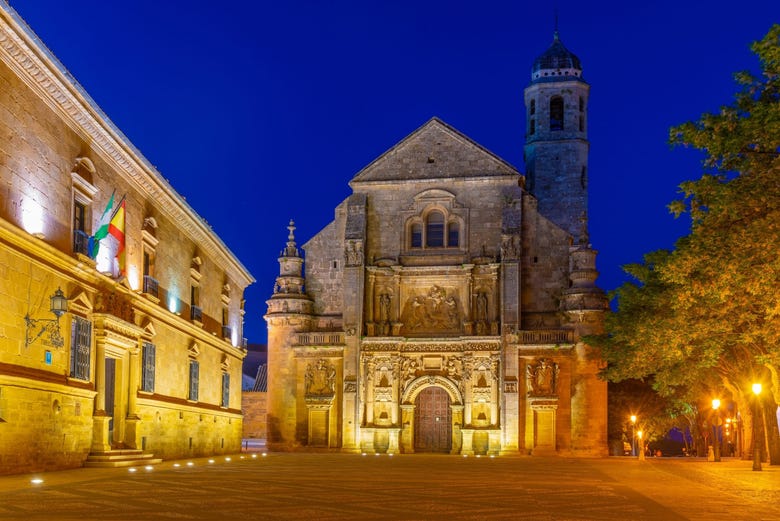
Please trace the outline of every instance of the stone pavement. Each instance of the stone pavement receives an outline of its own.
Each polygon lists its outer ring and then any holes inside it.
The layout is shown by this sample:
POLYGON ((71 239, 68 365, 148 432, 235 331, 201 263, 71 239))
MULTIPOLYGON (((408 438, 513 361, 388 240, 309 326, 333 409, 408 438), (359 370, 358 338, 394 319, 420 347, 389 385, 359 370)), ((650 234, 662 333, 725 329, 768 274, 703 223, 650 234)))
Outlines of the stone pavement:
POLYGON ((726 460, 716 464, 693 458, 651 458, 643 463, 633 458, 580 459, 525 457, 468 457, 437 455, 401 455, 291 454, 271 453, 266 456, 245 454, 207 459, 169 461, 147 469, 82 469, 41 474, 44 483, 34 485, 31 475, 0 476, 0 520, 154 520, 159 519, 310 520, 323 521, 347 519, 374 520, 699 520, 780 520, 780 467, 765 465, 763 472, 752 472, 750 461, 726 460))

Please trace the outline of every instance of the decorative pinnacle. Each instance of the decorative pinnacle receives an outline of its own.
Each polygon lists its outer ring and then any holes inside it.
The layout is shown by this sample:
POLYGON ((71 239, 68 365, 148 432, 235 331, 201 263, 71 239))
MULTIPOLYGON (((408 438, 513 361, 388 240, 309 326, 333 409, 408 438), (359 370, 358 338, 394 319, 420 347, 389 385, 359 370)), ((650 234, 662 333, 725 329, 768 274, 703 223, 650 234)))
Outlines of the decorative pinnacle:
POLYGON ((296 228, 292 219, 287 227, 289 231, 288 239, 285 250, 282 252, 284 256, 298 256, 298 249, 297 249, 294 235, 294 231, 296 228))
POLYGON ((554 10, 554 40, 557 41, 559 40, 558 25, 558 11, 556 7, 554 10))
POLYGON ((587 213, 583 212, 580 217, 581 227, 580 231, 579 244, 582 245, 587 246, 589 242, 588 224, 588 220, 587 213))

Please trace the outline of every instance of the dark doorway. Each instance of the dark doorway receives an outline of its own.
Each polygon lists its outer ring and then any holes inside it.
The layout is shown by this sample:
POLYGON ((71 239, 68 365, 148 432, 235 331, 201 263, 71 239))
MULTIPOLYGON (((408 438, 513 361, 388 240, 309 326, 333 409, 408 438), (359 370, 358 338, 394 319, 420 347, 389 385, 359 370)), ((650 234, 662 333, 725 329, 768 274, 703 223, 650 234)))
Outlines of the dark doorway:
POLYGON ((415 452, 451 452, 451 417, 450 396, 441 388, 432 386, 423 390, 415 400, 415 421, 414 444, 415 452))
POLYGON ((105 409, 106 415, 110 417, 109 424, 109 439, 113 445, 114 412, 115 392, 116 370, 116 359, 112 358, 105 358, 105 409))

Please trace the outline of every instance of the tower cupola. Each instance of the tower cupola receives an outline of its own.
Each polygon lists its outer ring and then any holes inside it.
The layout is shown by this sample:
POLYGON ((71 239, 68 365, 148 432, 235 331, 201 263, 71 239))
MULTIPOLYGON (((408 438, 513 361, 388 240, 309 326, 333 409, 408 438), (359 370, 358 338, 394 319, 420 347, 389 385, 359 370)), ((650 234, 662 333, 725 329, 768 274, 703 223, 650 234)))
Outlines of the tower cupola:
POLYGON ((581 78, 582 74, 582 69, 580 60, 575 54, 568 50, 560 40, 557 29, 554 33, 554 37, 552 45, 534 61, 532 68, 532 83, 557 81, 581 78))

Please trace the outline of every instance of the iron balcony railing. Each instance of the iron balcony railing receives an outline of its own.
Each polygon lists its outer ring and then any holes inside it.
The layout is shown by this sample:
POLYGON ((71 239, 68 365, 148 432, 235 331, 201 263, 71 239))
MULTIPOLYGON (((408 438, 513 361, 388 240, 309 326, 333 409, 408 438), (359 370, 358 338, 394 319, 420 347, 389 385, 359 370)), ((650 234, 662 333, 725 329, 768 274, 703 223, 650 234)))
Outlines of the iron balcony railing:
POLYGON ((199 306, 192 305, 191 308, 191 320, 201 322, 202 320, 202 310, 199 306))
POLYGON ((231 339, 232 337, 232 331, 231 327, 222 325, 222 338, 225 339, 231 339))
POLYGON ((89 236, 86 232, 79 230, 74 230, 74 240, 73 249, 74 253, 78 253, 84 255, 89 256, 89 236))
POLYGON ((143 280, 143 292, 152 296, 158 299, 159 285, 158 280, 149 275, 144 275, 143 280))

